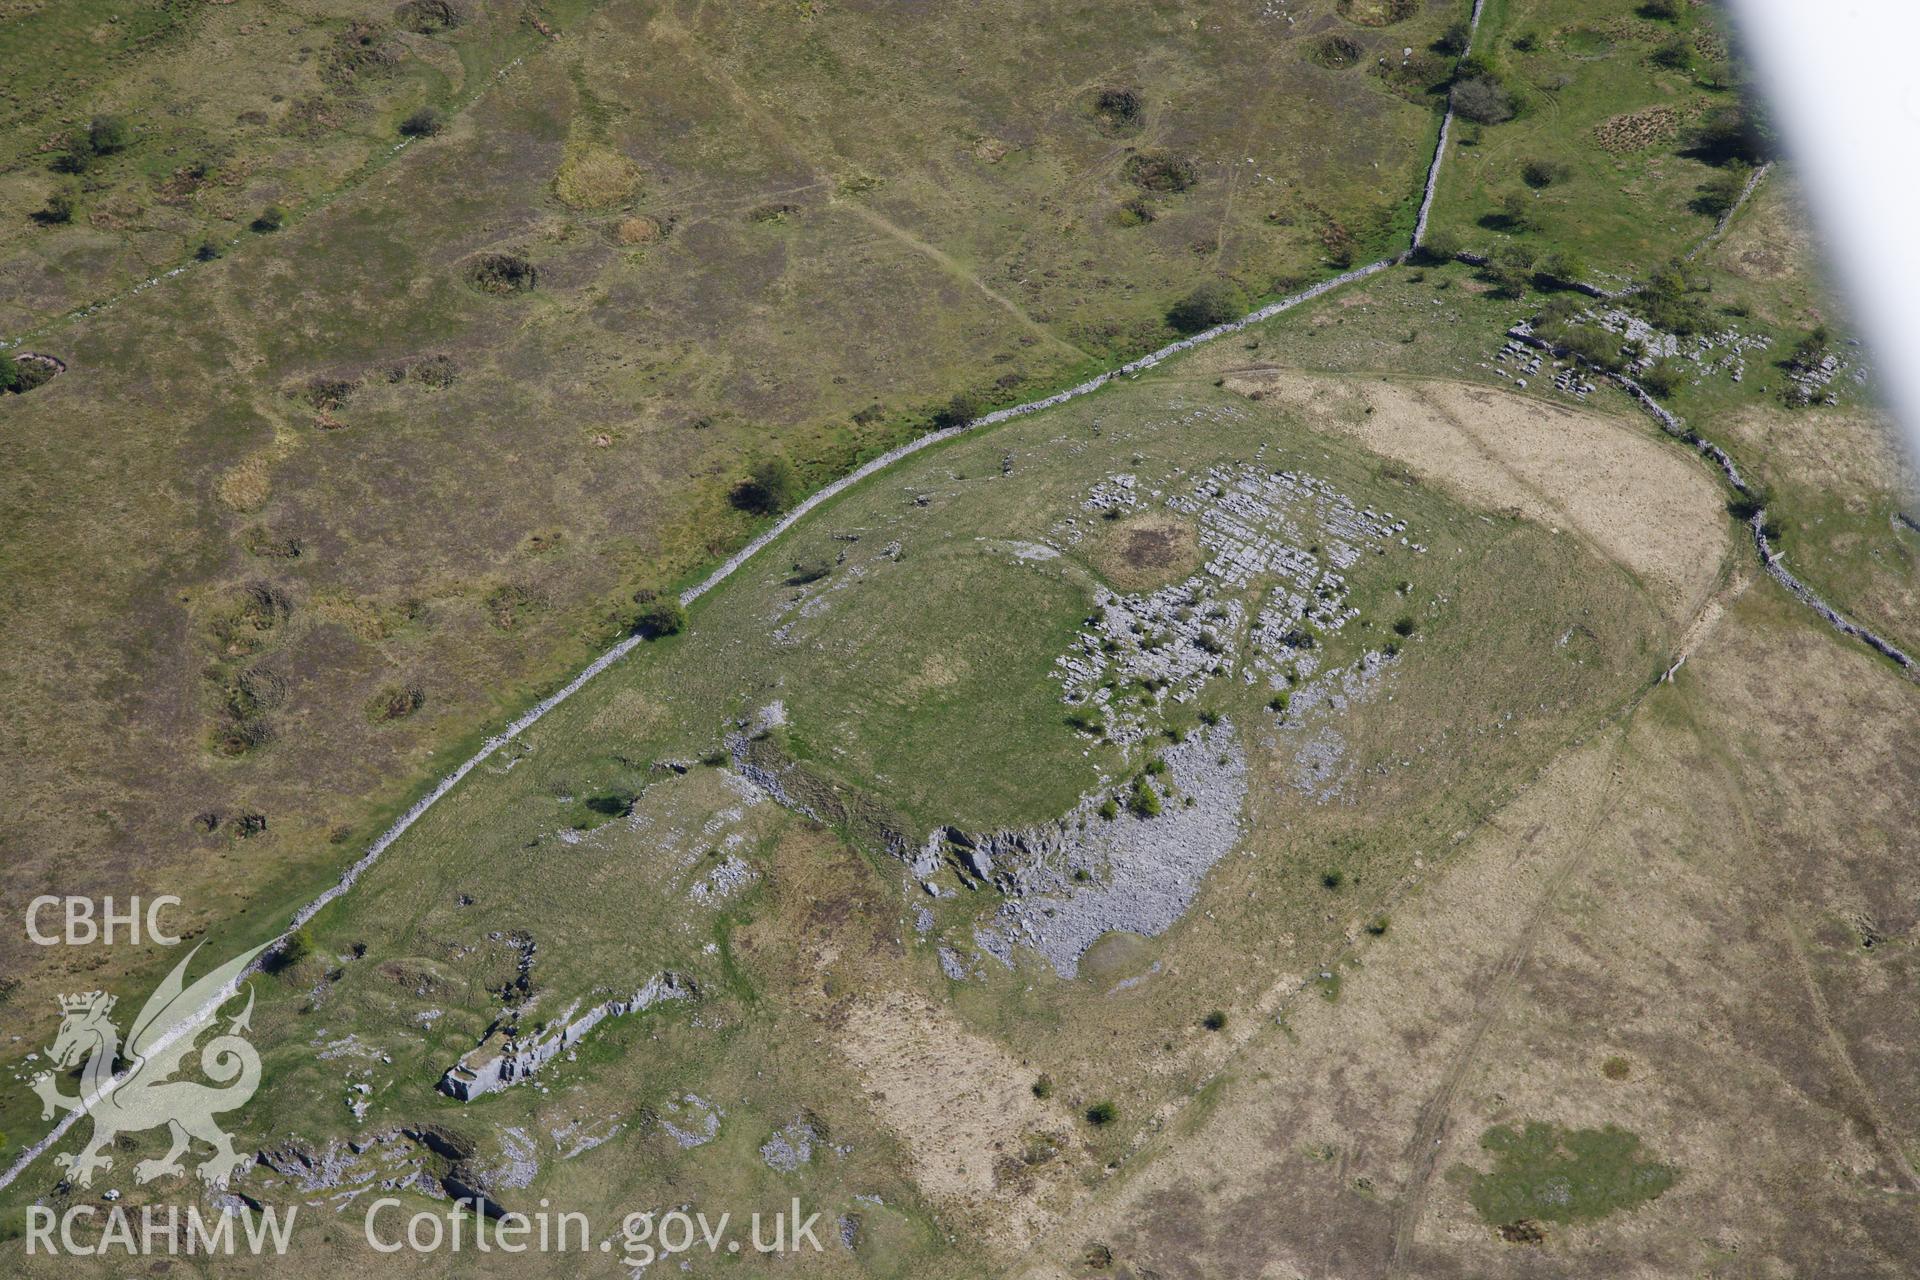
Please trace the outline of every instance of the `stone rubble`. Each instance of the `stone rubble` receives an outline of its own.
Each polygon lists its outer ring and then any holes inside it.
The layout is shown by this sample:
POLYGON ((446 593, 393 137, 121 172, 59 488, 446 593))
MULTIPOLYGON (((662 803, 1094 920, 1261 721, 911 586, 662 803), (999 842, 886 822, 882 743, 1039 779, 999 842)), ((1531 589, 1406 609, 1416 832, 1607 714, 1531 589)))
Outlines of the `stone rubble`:
POLYGON ((682 1097, 668 1100, 664 1108, 674 1119, 662 1118, 661 1125, 683 1150, 705 1145, 717 1136, 723 1113, 718 1107, 696 1094, 686 1093, 682 1097))
POLYGON ((577 1001, 544 1031, 522 1038, 516 1024, 503 1019, 490 1028, 480 1044, 444 1073, 437 1087, 462 1102, 524 1082, 564 1051, 572 1048, 604 1020, 637 1012, 662 1002, 692 999, 697 994, 691 981, 670 971, 656 975, 630 996, 599 1003, 576 1017, 577 1001))

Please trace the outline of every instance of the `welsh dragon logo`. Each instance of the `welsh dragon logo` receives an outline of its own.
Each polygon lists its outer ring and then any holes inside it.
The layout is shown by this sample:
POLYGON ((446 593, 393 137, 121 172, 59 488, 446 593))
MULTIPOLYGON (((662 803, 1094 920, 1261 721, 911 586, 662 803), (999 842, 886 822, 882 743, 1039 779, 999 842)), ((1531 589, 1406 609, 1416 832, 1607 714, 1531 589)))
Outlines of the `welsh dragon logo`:
POLYGON ((213 1117, 245 1105, 261 1081, 259 1055, 241 1033, 249 1029, 254 996, 249 984, 246 1007, 231 1020, 226 1031, 199 1048, 200 1071, 220 1088, 189 1080, 171 1080, 216 1018, 225 999, 238 994, 236 983, 263 947, 253 949, 185 986, 184 974, 197 946, 153 992, 128 1031, 124 1046, 111 1016, 116 998, 99 992, 60 997, 64 1017, 49 1055, 56 1068, 66 1070, 83 1061, 79 1095, 61 1094, 53 1071, 41 1071, 31 1082, 48 1120, 59 1110, 90 1115, 95 1123, 91 1138, 78 1154, 55 1156, 75 1186, 90 1186, 95 1171, 112 1166, 111 1148, 117 1135, 166 1126, 170 1131, 171 1147, 163 1157, 138 1162, 134 1175, 138 1183, 185 1171, 181 1161, 195 1138, 215 1149, 196 1171, 208 1185, 221 1186, 251 1162, 239 1154, 213 1117), (116 1076, 115 1061, 124 1058, 130 1065, 116 1076))

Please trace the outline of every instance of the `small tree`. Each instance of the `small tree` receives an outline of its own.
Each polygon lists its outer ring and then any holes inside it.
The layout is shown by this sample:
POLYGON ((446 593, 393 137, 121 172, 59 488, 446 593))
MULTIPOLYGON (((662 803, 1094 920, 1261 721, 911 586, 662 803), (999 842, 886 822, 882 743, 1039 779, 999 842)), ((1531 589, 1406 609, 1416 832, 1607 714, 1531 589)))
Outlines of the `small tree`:
POLYGON ((1516 299, 1525 296, 1535 260, 1534 252, 1522 245, 1510 244, 1498 247, 1490 256, 1486 271, 1487 276, 1494 284, 1497 295, 1503 298, 1516 299))
POLYGON ((1534 274, 1536 283, 1551 287, 1570 288, 1580 283, 1587 273, 1584 261, 1575 254, 1562 250, 1549 253, 1536 264, 1534 274))
POLYGON ((1787 360, 1788 367, 1805 372, 1818 369, 1830 353, 1831 334, 1824 324, 1816 326, 1797 343, 1787 360))
POLYGON ((1727 164, 1735 161, 1748 165, 1758 165, 1772 158, 1775 147, 1774 133, 1757 106, 1752 100, 1743 100, 1740 105, 1721 108, 1708 115, 1692 136, 1692 150, 1697 157, 1711 164, 1727 164))
POLYGON ((1662 398, 1670 396, 1678 389, 1681 379, 1678 371, 1666 361, 1660 361, 1639 372, 1635 378, 1643 388, 1655 397, 1662 398))
POLYGON ((0 394, 17 394, 27 389, 27 379, 21 362, 0 352, 0 394))
POLYGON ((1096 1127, 1104 1127, 1114 1122, 1118 1117, 1118 1108, 1112 1101, 1102 1100, 1089 1105, 1084 1114, 1088 1122, 1096 1127))
POLYGON ((736 485, 730 496, 733 506, 756 515, 773 515, 791 506, 799 492, 799 482, 790 462, 782 456, 775 455, 754 463, 747 478, 736 485))
POLYGON ((1680 16, 1679 0, 1644 0, 1637 10, 1641 16, 1649 19, 1663 21, 1677 21, 1680 16))
POLYGON ((1522 177, 1527 186, 1537 189, 1544 188, 1564 179, 1567 174, 1567 167, 1562 163, 1539 158, 1525 160, 1522 166, 1522 177))
POLYGON ((1744 165, 1732 165, 1714 174, 1701 184, 1692 206, 1695 211, 1717 219, 1732 211, 1744 191, 1749 172, 1744 165))
POLYGON ((270 954, 267 968, 276 973, 285 972, 296 968, 314 953, 315 945, 310 931, 303 927, 293 931, 270 954))
POLYGON ((1662 42, 1649 57, 1657 67, 1680 72, 1691 72, 1694 62, 1694 48, 1684 36, 1675 35, 1662 42))
POLYGON ((1423 263, 1435 265, 1453 261, 1464 247, 1458 234, 1449 228, 1430 228, 1417 246, 1416 254, 1423 263))
POLYGON ((1471 30, 1465 21, 1455 21, 1449 25, 1435 42, 1434 49, 1453 57, 1458 57, 1467 53, 1471 43, 1471 30))
POLYGON ((1170 307, 1166 315, 1167 323, 1178 332, 1188 334, 1200 332, 1233 319, 1237 316, 1239 308, 1231 292, 1219 282, 1209 281, 1199 285, 1170 307))
POLYGON ((1455 114, 1474 123, 1492 125, 1511 119, 1515 113, 1512 96, 1505 87, 1490 75, 1482 75, 1459 81, 1452 87, 1450 101, 1455 114))
POLYGON ((677 634, 685 628, 686 615, 677 598, 670 595, 661 595, 652 591, 636 592, 634 599, 639 607, 634 619, 633 628, 634 633, 651 640, 677 634))
POLYGON ((1525 231, 1534 229, 1534 211, 1531 200, 1521 191, 1509 191, 1500 198, 1499 219, 1508 230, 1525 231))
POLYGON ((94 116, 90 123, 87 136, 88 146, 94 154, 102 156, 109 155, 125 149, 133 140, 132 129, 124 118, 113 115, 94 116))
POLYGON ((285 208, 276 204, 272 204, 265 207, 249 226, 257 233, 266 234, 276 232, 284 226, 287 215, 285 208))
POLYGON ((1129 810, 1138 818, 1149 819, 1160 816, 1162 810, 1162 802, 1157 790, 1142 776, 1135 779, 1128 803, 1129 810))
POLYGON ((982 415, 984 407, 979 397, 973 393, 963 391, 955 395, 948 404, 934 414, 934 423, 937 428, 945 429, 965 425, 982 415))

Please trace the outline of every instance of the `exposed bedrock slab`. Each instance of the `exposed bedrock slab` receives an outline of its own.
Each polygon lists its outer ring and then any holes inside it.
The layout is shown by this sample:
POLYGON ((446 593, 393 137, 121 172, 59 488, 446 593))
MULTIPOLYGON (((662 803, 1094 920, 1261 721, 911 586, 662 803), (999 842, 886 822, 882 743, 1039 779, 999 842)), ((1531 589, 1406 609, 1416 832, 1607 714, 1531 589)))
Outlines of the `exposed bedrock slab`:
POLYGON ((522 1082, 561 1053, 573 1047, 604 1020, 633 1013, 666 1001, 692 998, 696 992, 691 980, 670 971, 655 976, 631 996, 605 1001, 574 1017, 572 1009, 543 1033, 525 1038, 504 1024, 496 1024, 478 1046, 445 1072, 437 1087, 463 1102, 522 1082))

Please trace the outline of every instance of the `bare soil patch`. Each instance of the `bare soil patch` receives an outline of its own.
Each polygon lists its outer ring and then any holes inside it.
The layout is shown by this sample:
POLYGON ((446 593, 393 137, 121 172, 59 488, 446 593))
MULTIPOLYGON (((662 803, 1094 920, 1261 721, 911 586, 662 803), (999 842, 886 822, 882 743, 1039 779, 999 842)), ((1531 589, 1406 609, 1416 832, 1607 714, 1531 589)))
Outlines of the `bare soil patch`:
POLYGON ((1053 1105, 1034 1096, 1034 1075, 996 1044, 967 1030, 950 1011, 937 1008, 916 992, 883 992, 850 1008, 839 1039, 840 1051, 857 1073, 878 1116, 907 1146, 913 1179, 929 1197, 977 1214, 977 1224, 992 1241, 1025 1242, 1051 1217, 1043 1203, 1056 1198, 1048 1193, 1076 1162, 1062 1157, 1076 1142, 1070 1124, 1053 1105))

